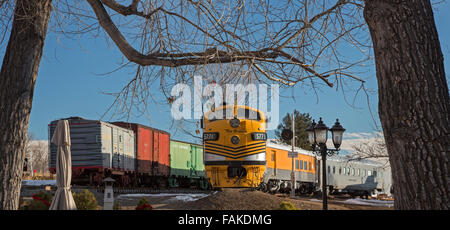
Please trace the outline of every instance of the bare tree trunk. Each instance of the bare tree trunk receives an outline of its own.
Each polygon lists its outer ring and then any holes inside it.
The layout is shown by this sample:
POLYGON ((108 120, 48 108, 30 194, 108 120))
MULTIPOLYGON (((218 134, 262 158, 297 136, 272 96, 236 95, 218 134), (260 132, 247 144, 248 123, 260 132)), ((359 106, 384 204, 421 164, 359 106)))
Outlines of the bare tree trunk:
POLYGON ((443 58, 430 2, 423 0, 394 1, 390 0, 366 0, 365 5, 364 16, 370 31, 374 48, 379 92, 379 112, 389 155, 393 178, 395 201, 395 209, 450 209, 450 185, 448 160, 450 151, 450 104, 449 93, 444 71, 443 58))
POLYGON ((18 209, 24 158, 29 120, 32 105, 33 93, 47 30, 51 9, 51 0, 17 0, 14 15, 13 25, 10 37, 0 72, 0 109, 1 107, 0 119, 0 209, 18 209))

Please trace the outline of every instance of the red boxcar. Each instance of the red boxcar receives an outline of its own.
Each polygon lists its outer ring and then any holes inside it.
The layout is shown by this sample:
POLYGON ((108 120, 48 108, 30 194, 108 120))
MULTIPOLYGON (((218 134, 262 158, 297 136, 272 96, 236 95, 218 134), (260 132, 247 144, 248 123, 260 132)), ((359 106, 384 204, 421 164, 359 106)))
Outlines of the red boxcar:
MULTIPOLYGON (((158 180, 168 178, 170 173, 170 133, 135 123, 119 122, 113 122, 113 124, 133 130, 135 134, 137 157, 137 165, 136 170, 139 175, 148 176, 152 178, 158 178, 158 180)), ((148 183, 148 181, 146 182, 142 181, 142 183, 148 183)))

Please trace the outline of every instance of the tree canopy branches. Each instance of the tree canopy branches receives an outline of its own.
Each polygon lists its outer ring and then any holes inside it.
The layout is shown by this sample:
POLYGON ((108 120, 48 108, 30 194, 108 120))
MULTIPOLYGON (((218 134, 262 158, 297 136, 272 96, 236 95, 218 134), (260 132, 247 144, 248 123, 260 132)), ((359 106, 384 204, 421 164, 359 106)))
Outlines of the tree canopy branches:
MULTIPOLYGON (((87 0, 91 9, 83 9, 83 15, 94 14, 95 20, 124 55, 128 62, 138 64, 138 72, 129 87, 116 94, 126 106, 132 101, 142 103, 149 94, 143 90, 150 88, 144 82, 154 82, 157 78, 164 92, 178 82, 192 81, 192 75, 208 72, 212 65, 220 65, 228 75, 222 75, 222 82, 258 82, 273 81, 289 87, 299 83, 308 84, 313 88, 323 84, 329 87, 343 88, 345 79, 365 83, 361 77, 354 75, 353 69, 368 60, 370 55, 366 48, 367 37, 356 34, 365 28, 365 24, 362 20, 361 6, 350 0, 324 1, 313 1, 309 0, 284 2, 254 1, 176 1, 133 0, 127 1, 103 0, 87 0), (359 55, 347 57, 338 51, 339 46, 347 46, 358 50, 359 55)), ((67 2, 67 8, 74 8, 72 3, 67 2)), ((211 76, 204 76, 211 80, 211 76)))
MULTIPOLYGON (((261 67, 255 66, 255 62, 265 62, 298 66, 314 76, 319 78, 325 82, 329 87, 334 86, 327 79, 331 74, 323 75, 318 73, 309 65, 284 51, 282 50, 295 39, 302 34, 316 22, 323 17, 332 13, 347 1, 339 0, 334 6, 319 13, 309 20, 307 19, 303 22, 303 26, 286 39, 282 38, 274 42, 267 47, 255 51, 249 50, 242 50, 242 48, 230 45, 230 41, 222 39, 219 36, 209 33, 210 28, 203 28, 184 16, 178 13, 166 10, 161 6, 154 9, 147 13, 139 12, 137 8, 139 1, 132 1, 129 6, 122 5, 113 0, 87 0, 94 11, 102 27, 108 34, 127 59, 142 66, 155 65, 172 67, 176 67, 186 65, 198 65, 216 63, 225 63, 241 61, 246 61, 266 76, 269 76, 261 67), (111 19, 103 4, 107 6, 116 12, 125 16, 134 15, 144 18, 147 20, 152 20, 152 16, 159 12, 165 15, 175 16, 184 22, 189 24, 209 38, 217 42, 213 48, 207 48, 202 52, 154 52, 149 54, 145 54, 138 51, 131 46, 119 30, 111 19), (218 47, 223 46, 224 50, 219 49, 218 47), (276 59, 285 59, 280 61, 276 59)), ((197 11, 207 12, 209 16, 208 18, 216 23, 215 30, 226 35, 231 35, 232 39, 244 41, 244 38, 233 33, 226 29, 226 25, 224 25, 200 2, 196 3, 189 1, 195 6, 197 11)), ((278 81, 292 86, 293 81, 284 81, 278 81)), ((339 72, 334 72, 334 74, 339 74, 339 72)))

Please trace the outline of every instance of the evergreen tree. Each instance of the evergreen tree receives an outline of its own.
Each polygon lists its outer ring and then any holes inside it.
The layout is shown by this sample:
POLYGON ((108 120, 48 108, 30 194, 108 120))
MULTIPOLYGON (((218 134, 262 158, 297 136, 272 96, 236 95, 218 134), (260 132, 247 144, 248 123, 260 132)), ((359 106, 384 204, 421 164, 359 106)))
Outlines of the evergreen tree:
MULTIPOLYGON (((294 109, 295 121, 295 134, 296 138, 295 142, 295 146, 307 150, 311 150, 311 147, 308 141, 308 136, 306 130, 307 127, 311 125, 312 119, 309 113, 301 113, 294 109)), ((281 138, 281 134, 283 129, 287 128, 288 129, 292 129, 292 114, 288 113, 282 118, 282 123, 280 123, 275 131, 275 134, 280 141, 289 145, 291 145, 291 141, 286 141, 281 138)))

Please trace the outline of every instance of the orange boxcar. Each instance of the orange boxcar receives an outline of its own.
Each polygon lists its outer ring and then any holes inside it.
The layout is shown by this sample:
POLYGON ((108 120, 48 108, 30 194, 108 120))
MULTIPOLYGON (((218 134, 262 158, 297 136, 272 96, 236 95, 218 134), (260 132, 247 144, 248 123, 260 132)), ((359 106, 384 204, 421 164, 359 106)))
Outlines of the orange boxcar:
POLYGON ((142 125, 134 123, 120 122, 114 122, 113 124, 133 130, 136 136, 137 166, 137 171, 139 175, 146 175, 150 177, 169 177, 170 169, 170 134, 167 132, 142 125))

